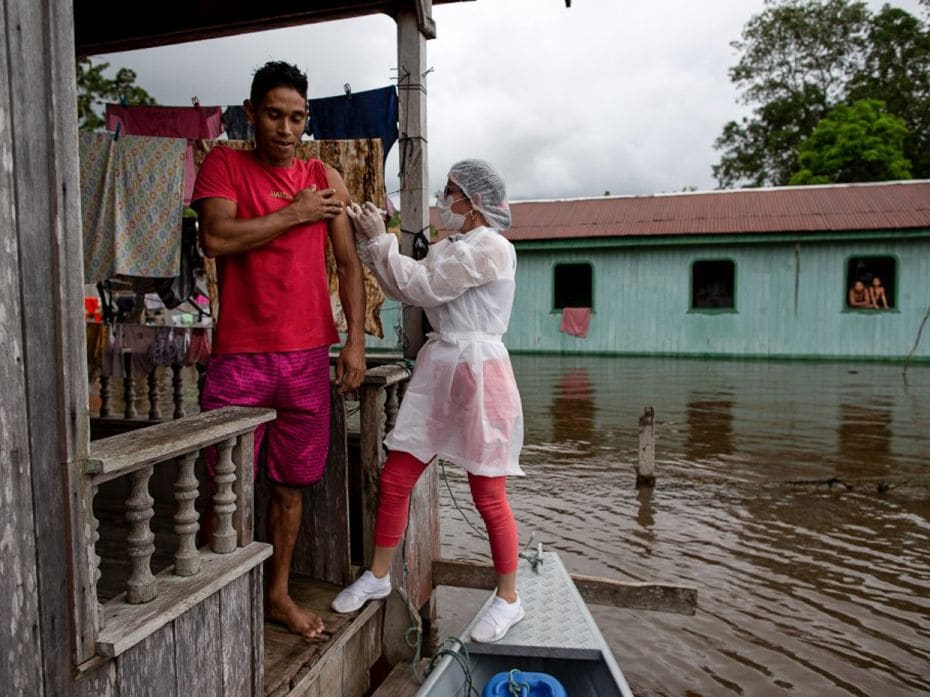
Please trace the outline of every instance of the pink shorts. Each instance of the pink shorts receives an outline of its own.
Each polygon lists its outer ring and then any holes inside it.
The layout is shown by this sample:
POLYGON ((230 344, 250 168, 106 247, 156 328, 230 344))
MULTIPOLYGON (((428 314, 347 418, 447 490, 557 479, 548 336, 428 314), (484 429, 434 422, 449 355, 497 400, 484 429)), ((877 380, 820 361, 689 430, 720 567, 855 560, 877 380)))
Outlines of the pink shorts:
MULTIPOLYGON (((330 408, 330 383, 329 346, 298 351, 279 353, 214 354, 210 359, 201 398, 201 409, 206 411, 232 405, 273 408, 277 410, 277 419, 257 427, 255 434, 255 466, 257 471, 261 446, 265 443, 266 473, 271 481, 291 486, 307 486, 322 479, 328 453, 330 408)), ((207 455, 208 469, 212 478, 216 459, 215 448, 209 448, 207 455)))

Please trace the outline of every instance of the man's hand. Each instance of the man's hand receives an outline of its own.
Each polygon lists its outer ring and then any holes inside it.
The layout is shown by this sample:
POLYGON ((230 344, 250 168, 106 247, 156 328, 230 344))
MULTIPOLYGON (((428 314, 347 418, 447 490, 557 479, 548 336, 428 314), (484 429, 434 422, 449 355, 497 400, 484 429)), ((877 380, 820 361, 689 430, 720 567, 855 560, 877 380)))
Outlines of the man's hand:
POLYGON ((335 188, 328 188, 320 191, 313 185, 300 191, 294 198, 291 204, 295 212, 307 223, 313 223, 323 220, 333 219, 344 210, 342 201, 337 197, 335 188))
POLYGON ((361 384, 365 376, 366 368, 364 349, 364 339, 356 340, 349 338, 345 343, 338 357, 335 368, 335 380, 338 387, 338 392, 342 394, 357 389, 361 384))
POLYGON ((382 211, 372 202, 368 200, 363 207, 354 202, 345 210, 352 222, 356 235, 360 235, 366 239, 371 240, 381 235, 386 234, 386 230, 382 211))

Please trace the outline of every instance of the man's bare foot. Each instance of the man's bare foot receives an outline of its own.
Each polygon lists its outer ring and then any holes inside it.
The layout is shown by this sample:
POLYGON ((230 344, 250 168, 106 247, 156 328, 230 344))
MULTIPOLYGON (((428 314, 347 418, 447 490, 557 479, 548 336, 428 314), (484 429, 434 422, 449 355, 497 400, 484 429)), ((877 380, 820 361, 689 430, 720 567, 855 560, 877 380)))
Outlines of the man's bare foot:
POLYGON ((317 638, 323 634, 325 628, 321 618, 314 613, 299 606, 289 596, 285 596, 281 599, 273 599, 269 598, 266 602, 265 613, 266 618, 286 625, 291 632, 300 635, 309 640, 317 638))

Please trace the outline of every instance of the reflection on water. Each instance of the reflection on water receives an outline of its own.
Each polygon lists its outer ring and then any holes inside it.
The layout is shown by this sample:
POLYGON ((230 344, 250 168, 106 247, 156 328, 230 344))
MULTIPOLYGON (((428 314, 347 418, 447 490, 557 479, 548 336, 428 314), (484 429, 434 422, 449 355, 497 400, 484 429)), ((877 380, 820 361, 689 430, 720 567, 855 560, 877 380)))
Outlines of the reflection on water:
POLYGON ((593 398, 593 390, 587 368, 567 369, 560 377, 553 393, 550 406, 550 415, 552 423, 552 441, 556 443, 576 443, 582 452, 590 454, 595 446, 595 424, 596 408, 593 398))
MULTIPOLYGON (((637 695, 927 695, 930 687, 930 366, 911 366, 905 386, 898 366, 815 363, 519 356, 513 361, 524 404, 527 434, 522 463, 528 475, 508 485, 523 541, 534 538, 559 551, 573 571, 621 579, 692 584, 699 588, 700 611, 693 617, 604 608, 593 611, 637 695), (647 403, 656 406, 657 487, 652 491, 634 489, 638 417, 647 403)), ((487 543, 464 524, 443 490, 443 556, 487 558, 487 543)), ((459 502, 469 501, 465 479, 456 468, 446 468, 459 502)))
POLYGON ((686 412, 687 431, 688 435, 685 450, 686 457, 690 460, 703 460, 731 454, 733 450, 732 439, 732 411, 733 403, 730 399, 710 398, 700 395, 692 395, 687 403, 686 412))
POLYGON ((891 421, 891 410, 886 406, 876 405, 840 404, 840 422, 838 428, 840 461, 837 466, 837 477, 842 479, 866 476, 880 478, 888 474, 892 467, 891 444, 892 440, 891 421))

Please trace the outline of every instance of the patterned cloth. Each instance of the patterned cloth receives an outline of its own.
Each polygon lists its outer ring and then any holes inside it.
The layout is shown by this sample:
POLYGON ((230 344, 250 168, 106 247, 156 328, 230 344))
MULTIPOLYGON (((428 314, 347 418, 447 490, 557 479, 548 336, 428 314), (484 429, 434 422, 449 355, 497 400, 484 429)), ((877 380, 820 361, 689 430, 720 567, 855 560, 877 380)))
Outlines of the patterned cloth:
POLYGON ((188 139, 185 161, 184 186, 184 205, 190 204, 196 174, 191 139, 212 139, 222 134, 224 129, 221 108, 217 106, 208 107, 144 106, 125 106, 118 104, 106 104, 106 129, 113 132, 119 128, 122 134, 131 135, 188 139))
POLYGON ((83 132, 79 138, 82 217, 84 240, 84 283, 98 282, 118 275, 164 278, 178 275, 180 266, 180 246, 182 207, 182 190, 186 144, 184 140, 135 136, 123 136, 115 140, 110 134, 83 132))

